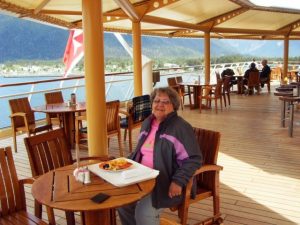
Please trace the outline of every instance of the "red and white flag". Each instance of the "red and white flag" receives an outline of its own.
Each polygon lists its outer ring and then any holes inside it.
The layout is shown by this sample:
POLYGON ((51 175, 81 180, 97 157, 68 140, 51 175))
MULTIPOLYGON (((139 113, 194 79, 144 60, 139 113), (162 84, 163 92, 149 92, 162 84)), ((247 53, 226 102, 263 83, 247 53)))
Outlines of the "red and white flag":
POLYGON ((67 43, 64 55, 63 61, 65 65, 65 72, 64 77, 66 77, 70 74, 72 70, 76 65, 82 58, 84 54, 83 35, 83 31, 79 29, 71 29, 70 32, 69 38, 67 43))

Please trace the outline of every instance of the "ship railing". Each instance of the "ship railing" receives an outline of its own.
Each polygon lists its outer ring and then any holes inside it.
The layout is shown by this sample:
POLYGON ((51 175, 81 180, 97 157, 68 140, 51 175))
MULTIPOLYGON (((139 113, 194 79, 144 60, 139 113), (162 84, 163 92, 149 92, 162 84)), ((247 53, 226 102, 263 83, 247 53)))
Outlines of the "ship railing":
MULTIPOLYGON (((63 91, 64 99, 69 100, 71 93, 77 93, 77 101, 85 101, 85 81, 84 76, 73 76, 75 75, 65 78, 47 79, 39 77, 35 77, 33 81, 20 82, 16 83, 4 83, 0 84, 0 103, 1 107, 0 114, 0 129, 11 126, 9 118, 10 112, 8 102, 9 99, 21 97, 29 97, 32 107, 45 104, 43 95, 47 92, 58 91, 63 91)), ((105 76, 106 90, 105 92, 107 101, 118 99, 122 102, 132 99, 134 91, 133 80, 133 72, 119 72, 115 73, 107 73, 105 76)), ((204 65, 198 65, 194 66, 163 68, 152 69, 160 72, 160 82, 155 83, 155 87, 167 86, 167 78, 173 76, 182 76, 185 82, 192 82, 200 80, 201 83, 204 83, 205 76, 204 75, 204 65)), ((249 66, 251 62, 235 62, 233 63, 229 63, 211 64, 211 69, 210 82, 215 84, 216 80, 215 72, 219 70, 220 74, 225 68, 231 68, 238 74, 244 73, 244 72, 249 66)), ((42 119, 46 116, 43 113, 37 114, 37 119, 42 119)), ((28 80, 27 77, 22 77, 23 80, 28 80)))

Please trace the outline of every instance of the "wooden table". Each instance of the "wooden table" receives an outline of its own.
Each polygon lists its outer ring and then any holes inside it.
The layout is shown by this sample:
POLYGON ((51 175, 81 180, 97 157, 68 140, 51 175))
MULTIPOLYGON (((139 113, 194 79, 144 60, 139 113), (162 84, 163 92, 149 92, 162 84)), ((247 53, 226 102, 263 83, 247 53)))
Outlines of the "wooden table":
MULTIPOLYGON (((84 216, 85 225, 111 225, 110 210, 119 207, 132 203, 139 200, 151 192, 155 185, 155 179, 153 179, 124 187, 116 187, 97 176, 91 173, 91 184, 84 184, 75 180, 75 178, 72 174, 75 167, 73 164, 47 173, 41 176, 33 183, 32 192, 33 197, 39 202, 50 208, 54 208, 63 210, 83 212, 84 216), (99 193, 104 193, 110 195, 111 197, 99 204, 93 202, 89 199, 99 193)), ((49 219, 51 220, 51 215, 49 219)))
POLYGON ((293 130, 294 112, 294 103, 299 102, 300 102, 300 97, 287 96, 283 96, 278 98, 283 102, 281 112, 281 121, 283 128, 285 125, 286 116, 286 112, 287 108, 289 112, 289 121, 288 132, 290 137, 293 137, 293 130))
POLYGON ((190 108, 191 110, 194 109, 199 108, 199 99, 198 97, 201 93, 202 95, 202 89, 205 87, 212 87, 216 85, 214 84, 201 84, 184 82, 178 84, 181 86, 187 86, 190 95, 191 91, 191 88, 193 88, 193 104, 190 104, 190 108))
POLYGON ((78 112, 82 112, 86 111, 86 106, 85 102, 80 102, 75 105, 70 106, 66 103, 49 104, 32 108, 32 110, 36 112, 53 113, 59 113, 63 115, 63 124, 65 133, 71 147, 74 147, 75 139, 75 113, 78 112))

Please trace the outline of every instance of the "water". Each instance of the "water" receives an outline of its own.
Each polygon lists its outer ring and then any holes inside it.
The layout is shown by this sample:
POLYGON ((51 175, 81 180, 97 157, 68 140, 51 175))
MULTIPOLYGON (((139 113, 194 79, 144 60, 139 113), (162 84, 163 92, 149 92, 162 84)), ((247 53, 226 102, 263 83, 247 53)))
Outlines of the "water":
MULTIPOLYGON (((126 79, 131 79, 130 81, 114 82, 110 83, 106 83, 106 101, 118 100, 122 101, 126 101, 133 98, 133 86, 132 73, 128 76, 106 76, 106 82, 113 81, 120 81, 126 79)), ((10 114, 10 108, 8 102, 9 99, 24 97, 28 97, 28 95, 21 96, 16 96, 8 98, 0 98, 0 129, 5 127, 9 127, 11 124, 9 116, 10 114)), ((16 83, 43 80, 50 80, 56 78, 50 77, 24 77, 10 78, 0 77, 0 84, 16 83)), ((0 96, 22 93, 26 92, 30 92, 32 85, 23 85, 20 86, 0 88, 0 96)), ((36 84, 33 91, 45 90, 49 90, 60 87, 60 81, 56 82, 50 82, 46 83, 36 84)), ((40 106, 45 104, 44 93, 40 93, 36 94, 33 94, 31 98, 30 103, 32 107, 40 106)), ((183 76, 184 82, 193 82, 199 79, 198 71, 197 74, 193 73, 180 74, 178 75, 183 76)), ((85 87, 79 87, 76 91, 76 97, 77 101, 85 101, 85 87)), ((176 76, 175 74, 171 74, 167 76, 161 76, 161 80, 157 83, 155 87, 167 86, 167 77, 172 76, 176 76)), ((70 100, 71 95, 75 90, 74 88, 70 89, 62 90, 64 99, 65 101, 70 100)), ((76 85, 77 80, 68 80, 63 82, 63 87, 67 87, 76 85)), ((37 120, 45 118, 45 113, 35 113, 35 119, 37 120)), ((84 85, 85 83, 84 79, 80 79, 79 85, 84 85)), ((204 82, 204 76, 201 76, 201 80, 200 84, 204 82)))
MULTIPOLYGON (((1 110, 0 111, 0 128, 6 127, 10 126, 10 117, 9 119, 10 111, 8 100, 10 99, 23 97, 27 97, 28 95, 20 96, 5 98, 1 98, 0 101, 1 110)), ((0 84, 27 82, 41 80, 46 80, 53 79, 53 77, 30 77, 10 78, 0 77, 0 84)), ((30 92, 32 85, 23 85, 20 86, 0 88, 0 96, 15 94, 26 92, 30 92)), ((33 94, 30 103, 32 107, 33 107, 45 104, 44 93, 33 94)), ((48 83, 37 84, 34 88, 34 91, 37 91, 45 89, 49 89, 58 88, 60 82, 50 82, 48 83)), ((78 101, 84 101, 85 97, 85 93, 83 88, 78 88, 76 93, 78 101)), ((73 89, 63 91, 63 96, 65 100, 70 100, 70 95, 73 91, 73 89)), ((65 81, 63 85, 64 87, 69 86, 75 85, 76 80, 71 80, 69 81, 65 81)), ((45 113, 35 113, 36 120, 45 118, 45 113)), ((81 83, 84 81, 80 81, 81 83)))
MULTIPOLYGON (((127 76, 106 76, 105 79, 106 82, 113 81, 120 81, 126 79, 132 79, 128 81, 106 83, 106 101, 111 101, 116 100, 125 101, 131 99, 133 96, 133 86, 132 73, 127 76)), ((6 127, 10 126, 10 110, 8 102, 9 99, 24 97, 28 97, 28 95, 24 95, 22 96, 16 96, 8 98, 0 98, 0 129, 6 127)), ((16 83, 25 82, 44 80, 50 80, 56 78, 50 77, 22 77, 12 78, 0 77, 0 84, 16 83)), ((0 88, 0 96, 22 93, 26 92, 30 92, 32 85, 23 85, 20 86, 0 88)), ((64 99, 66 101, 71 99, 71 93, 75 92, 77 101, 85 101, 85 87, 80 87, 76 89, 73 88, 71 89, 62 90, 64 99)), ((46 83, 36 84, 33 91, 46 90, 50 90, 55 88, 59 88, 61 81, 56 82, 50 82, 46 83)), ((30 103, 32 107, 43 105, 45 104, 44 93, 33 94, 31 98, 30 103)), ((68 80, 63 82, 63 87, 67 87, 76 85, 77 80, 68 80)), ((44 113, 35 113, 35 120, 46 118, 44 113)), ((79 79, 79 85, 85 85, 85 80, 83 79, 79 79)))

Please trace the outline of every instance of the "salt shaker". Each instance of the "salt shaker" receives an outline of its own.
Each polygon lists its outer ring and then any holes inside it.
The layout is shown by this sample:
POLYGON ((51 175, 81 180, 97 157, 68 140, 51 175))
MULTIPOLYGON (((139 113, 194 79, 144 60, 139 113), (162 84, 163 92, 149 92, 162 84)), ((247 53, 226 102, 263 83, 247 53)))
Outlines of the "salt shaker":
POLYGON ((84 184, 88 184, 91 183, 90 175, 90 171, 87 169, 85 169, 84 174, 84 184))

